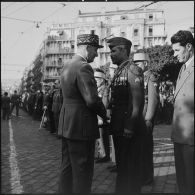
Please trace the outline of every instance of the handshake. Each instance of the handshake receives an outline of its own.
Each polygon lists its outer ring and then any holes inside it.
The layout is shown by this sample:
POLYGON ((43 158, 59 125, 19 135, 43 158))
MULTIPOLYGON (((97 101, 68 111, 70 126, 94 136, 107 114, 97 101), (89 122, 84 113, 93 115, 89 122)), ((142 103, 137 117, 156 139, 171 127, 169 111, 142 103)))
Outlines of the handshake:
POLYGON ((110 119, 111 118, 107 117, 104 119, 102 119, 98 117, 98 125, 101 129, 101 127, 105 127, 109 125, 110 121, 110 119))

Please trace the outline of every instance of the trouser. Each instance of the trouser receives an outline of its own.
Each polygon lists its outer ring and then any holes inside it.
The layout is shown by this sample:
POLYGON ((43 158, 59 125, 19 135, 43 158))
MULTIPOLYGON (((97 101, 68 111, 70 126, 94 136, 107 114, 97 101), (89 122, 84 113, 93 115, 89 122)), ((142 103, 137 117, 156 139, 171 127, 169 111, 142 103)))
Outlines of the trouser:
POLYGON ((142 162, 141 168, 142 174, 142 183, 146 183, 153 180, 154 174, 153 156, 153 136, 152 132, 147 132, 144 136, 144 138, 142 144, 142 162))
POLYGON ((131 139, 120 136, 119 137, 115 136, 113 137, 114 143, 116 160, 117 168, 117 172, 116 187, 115 189, 117 194, 133 194, 137 195, 137 194, 141 193, 141 137, 134 135, 131 139))
POLYGON ((109 133, 108 129, 104 128, 103 129, 102 134, 103 142, 105 153, 105 157, 110 158, 110 146, 109 133))
POLYGON ((55 124, 54 119, 54 115, 52 110, 48 110, 49 124, 49 130, 51 133, 55 132, 55 125, 54 122, 55 124))
POLYGON ((2 115, 4 116, 2 116, 5 121, 6 118, 6 121, 9 117, 9 112, 10 112, 9 108, 3 108, 2 111, 3 111, 2 115))
POLYGON ((62 161, 60 170, 59 189, 59 193, 68 194, 74 193, 77 194, 89 194, 91 191, 92 180, 94 167, 94 156, 95 144, 95 140, 86 141, 76 140, 72 140, 64 138, 62 138, 62 161))
POLYGON ((184 144, 174 143, 174 151, 175 161, 176 175, 179 192, 183 194, 193 194, 195 193, 194 186, 194 145, 190 145, 184 144))
POLYGON ((55 130, 56 134, 58 131, 58 126, 60 113, 58 112, 54 112, 53 114, 54 118, 54 122, 55 130))
POLYGON ((11 109, 11 114, 14 108, 15 106, 16 108, 16 116, 20 115, 19 114, 19 104, 12 104, 11 109))

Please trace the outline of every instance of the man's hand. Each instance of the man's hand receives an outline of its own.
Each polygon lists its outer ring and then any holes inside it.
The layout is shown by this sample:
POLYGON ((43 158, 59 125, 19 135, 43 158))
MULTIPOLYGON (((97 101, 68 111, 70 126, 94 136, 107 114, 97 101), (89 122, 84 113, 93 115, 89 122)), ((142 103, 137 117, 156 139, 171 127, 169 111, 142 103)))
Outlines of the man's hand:
POLYGON ((134 134, 135 133, 131 130, 124 128, 124 131, 123 136, 127 138, 132 138, 132 137, 134 134))

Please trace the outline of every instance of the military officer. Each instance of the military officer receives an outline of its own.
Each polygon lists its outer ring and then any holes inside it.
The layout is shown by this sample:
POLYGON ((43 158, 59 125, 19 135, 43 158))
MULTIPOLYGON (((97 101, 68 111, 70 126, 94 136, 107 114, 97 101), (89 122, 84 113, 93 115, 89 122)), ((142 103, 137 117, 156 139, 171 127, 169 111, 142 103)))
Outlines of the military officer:
POLYGON ((141 157, 140 159, 141 149, 142 129, 140 124, 143 123, 142 119, 142 115, 144 103, 144 93, 143 74, 140 68, 130 62, 129 57, 131 46, 132 45, 131 41, 125 38, 119 37, 114 37, 108 41, 109 47, 111 51, 111 55, 112 63, 117 65, 118 67, 115 72, 114 76, 111 82, 111 100, 110 104, 111 110, 111 121, 110 125, 114 143, 115 150, 115 154, 117 169, 116 192, 118 194, 139 194, 141 190, 141 182, 140 167, 141 157))
POLYGON ((98 95, 97 87, 94 75, 94 71, 89 63, 93 62, 94 58, 98 56, 97 52, 98 48, 102 48, 104 46, 99 45, 99 37, 92 32, 91 34, 82 34, 77 36, 77 54, 70 60, 65 63, 61 75, 60 80, 63 97, 63 103, 60 114, 58 134, 62 136, 62 162, 60 172, 59 193, 68 194, 89 194, 91 190, 92 181, 94 165, 94 159, 95 141, 99 136, 98 122, 97 115, 101 117, 103 121, 107 120, 105 107, 103 104, 101 99, 98 95))
POLYGON ((195 194, 194 175, 194 37, 190 31, 181 30, 174 34, 171 38, 172 48, 174 52, 174 57, 177 57, 178 61, 183 64, 183 65, 178 76, 176 87, 174 95, 174 111, 172 125, 172 132, 171 137, 173 141, 174 145, 175 166, 176 170, 176 175, 178 187, 181 194, 195 194))
POLYGON ((142 158, 143 156, 142 165, 142 184, 145 185, 152 183, 154 175, 153 156, 153 133, 154 121, 156 113, 159 103, 159 84, 157 76, 156 76, 149 70, 148 69, 149 58, 148 54, 144 53, 135 53, 133 59, 135 64, 140 67, 143 71, 144 75, 144 79, 145 99, 145 103, 143 112, 143 116, 145 121, 145 123, 143 127, 145 132, 146 132, 145 137, 143 141, 143 147, 142 158))

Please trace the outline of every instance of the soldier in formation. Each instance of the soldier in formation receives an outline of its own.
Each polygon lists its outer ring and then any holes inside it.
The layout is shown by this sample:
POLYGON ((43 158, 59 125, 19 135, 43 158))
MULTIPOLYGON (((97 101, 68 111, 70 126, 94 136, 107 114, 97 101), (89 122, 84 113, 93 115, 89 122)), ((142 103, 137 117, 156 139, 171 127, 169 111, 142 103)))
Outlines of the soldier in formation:
POLYGON ((156 114, 159 104, 159 83, 158 78, 154 73, 149 70, 148 71, 149 56, 145 53, 135 53, 133 59, 135 64, 142 69, 144 76, 144 81, 145 101, 143 113, 143 117, 145 122, 143 128, 146 133, 142 143, 143 143, 142 160, 142 185, 146 185, 152 183, 154 178, 153 154, 153 132, 154 122, 156 114))
POLYGON ((17 90, 15 90, 13 95, 11 97, 11 109, 10 113, 11 115, 15 106, 16 108, 16 116, 19 116, 19 107, 21 100, 21 98, 19 94, 17 94, 17 90))
POLYGON ((9 96, 8 98, 8 92, 4 92, 4 96, 1 98, 2 112, 3 110, 2 116, 3 120, 8 120, 9 119, 10 111, 10 106, 11 100, 9 96))
POLYGON ((55 88, 53 94, 53 98, 52 109, 54 120, 54 131, 58 136, 58 128, 59 118, 60 112, 63 102, 62 91, 60 87, 60 82, 61 81, 57 80, 55 82, 55 88))

